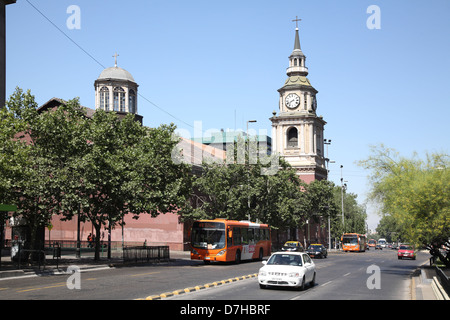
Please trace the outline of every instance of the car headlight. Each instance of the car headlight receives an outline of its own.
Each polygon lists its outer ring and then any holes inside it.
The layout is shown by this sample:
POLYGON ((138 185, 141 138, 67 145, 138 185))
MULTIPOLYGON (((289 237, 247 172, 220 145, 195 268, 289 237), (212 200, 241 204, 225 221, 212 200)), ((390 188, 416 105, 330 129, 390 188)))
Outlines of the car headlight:
POLYGON ((266 276, 267 275, 266 271, 262 270, 260 270, 259 273, 260 276, 266 276))
POLYGON ((223 249, 225 250, 220 250, 222 251, 218 252, 216 256, 219 256, 223 255, 226 251, 226 249, 223 249))
POLYGON ((290 277, 299 277, 299 273, 297 272, 292 272, 287 275, 290 277))

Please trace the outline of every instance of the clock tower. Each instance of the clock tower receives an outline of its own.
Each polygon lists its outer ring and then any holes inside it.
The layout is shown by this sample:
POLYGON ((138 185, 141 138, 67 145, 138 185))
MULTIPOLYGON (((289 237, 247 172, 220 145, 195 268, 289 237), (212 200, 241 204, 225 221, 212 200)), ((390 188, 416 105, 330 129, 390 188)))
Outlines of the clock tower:
POLYGON ((311 84, 306 76, 308 75, 308 69, 305 64, 306 57, 301 50, 299 36, 298 26, 295 31, 295 38, 294 49, 289 57, 289 66, 286 72, 288 77, 283 86, 278 90, 279 94, 279 112, 274 111, 271 119, 272 125, 272 150, 284 158, 291 166, 297 170, 297 173, 302 180, 308 183, 314 180, 327 179, 327 171, 325 166, 324 143, 323 131, 326 123, 321 116, 317 116, 316 112, 317 108, 317 101, 316 96, 318 92, 311 84))

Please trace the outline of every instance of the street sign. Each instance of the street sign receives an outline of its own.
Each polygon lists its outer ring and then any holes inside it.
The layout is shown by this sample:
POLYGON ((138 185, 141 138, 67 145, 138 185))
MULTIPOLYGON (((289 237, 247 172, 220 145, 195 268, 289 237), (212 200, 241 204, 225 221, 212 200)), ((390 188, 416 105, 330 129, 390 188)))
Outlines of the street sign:
POLYGON ((15 211, 13 212, 17 211, 17 206, 13 205, 0 204, 0 211, 4 211, 8 212, 15 211))

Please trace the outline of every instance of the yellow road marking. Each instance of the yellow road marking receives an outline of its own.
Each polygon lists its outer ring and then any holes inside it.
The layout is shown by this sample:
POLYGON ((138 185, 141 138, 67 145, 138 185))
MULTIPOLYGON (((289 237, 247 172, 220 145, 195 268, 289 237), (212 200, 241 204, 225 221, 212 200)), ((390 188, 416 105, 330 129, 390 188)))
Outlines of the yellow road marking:
POLYGON ((132 277, 141 276, 154 274, 161 273, 159 272, 149 272, 151 273, 147 273, 139 274, 131 275, 132 277))

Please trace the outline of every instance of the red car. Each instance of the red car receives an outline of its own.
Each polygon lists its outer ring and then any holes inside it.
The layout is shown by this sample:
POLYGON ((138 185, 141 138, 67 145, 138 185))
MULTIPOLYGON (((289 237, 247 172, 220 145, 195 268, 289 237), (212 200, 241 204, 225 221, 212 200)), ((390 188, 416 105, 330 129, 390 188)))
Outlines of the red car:
POLYGON ((406 244, 401 244, 398 250, 398 259, 409 258, 415 260, 416 258, 416 254, 412 245, 406 244))

